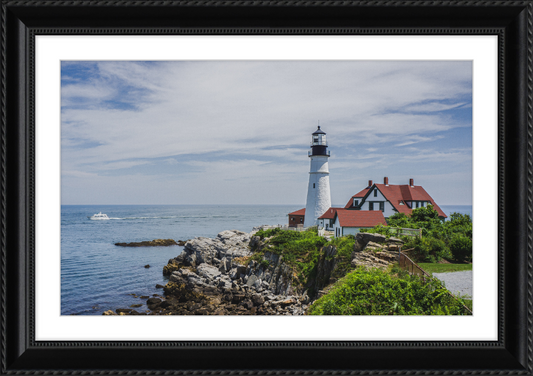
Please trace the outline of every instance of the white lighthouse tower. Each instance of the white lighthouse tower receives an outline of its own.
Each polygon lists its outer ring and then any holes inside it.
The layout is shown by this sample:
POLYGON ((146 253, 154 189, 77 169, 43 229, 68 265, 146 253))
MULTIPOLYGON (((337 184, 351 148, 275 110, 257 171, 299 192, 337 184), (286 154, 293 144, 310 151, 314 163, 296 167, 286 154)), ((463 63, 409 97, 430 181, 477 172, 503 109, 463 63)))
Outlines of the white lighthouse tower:
POLYGON ((304 223, 304 227, 309 227, 317 225, 317 218, 324 214, 331 206, 331 200, 329 176, 328 159, 330 155, 329 151, 327 150, 326 133, 321 130, 319 125, 318 129, 312 134, 311 151, 307 152, 310 158, 310 172, 304 223))

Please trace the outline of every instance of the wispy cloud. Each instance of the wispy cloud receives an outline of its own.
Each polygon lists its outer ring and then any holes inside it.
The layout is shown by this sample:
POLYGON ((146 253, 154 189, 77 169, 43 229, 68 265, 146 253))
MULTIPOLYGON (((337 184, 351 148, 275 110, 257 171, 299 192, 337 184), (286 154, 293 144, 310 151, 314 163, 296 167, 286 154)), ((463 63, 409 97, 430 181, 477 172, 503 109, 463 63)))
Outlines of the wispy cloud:
MULTIPOLYGON (((201 170, 193 178, 197 185, 213 186, 209 179, 246 181, 248 188, 242 198, 243 202, 276 202, 280 188, 275 177, 292 176, 285 183, 297 185, 303 175, 305 191, 308 166, 306 150, 318 120, 326 131, 332 152, 331 167, 339 171, 340 166, 356 166, 360 169, 390 166, 400 160, 421 163, 423 158, 408 157, 393 149, 415 144, 422 146, 431 142, 435 152, 446 157, 446 143, 453 143, 453 133, 460 129, 470 129, 472 120, 459 114, 471 105, 471 62, 431 62, 281 61, 273 62, 251 61, 196 61, 192 62, 69 62, 62 65, 62 158, 65 170, 96 174, 111 180, 109 173, 122 171, 122 176, 147 174, 149 165, 154 175, 167 176, 173 172, 164 168, 187 166, 189 175, 201 170), (221 161, 212 161, 216 155, 221 161)), ((189 191, 184 197, 190 202, 205 202, 204 197, 189 191)), ((439 161, 428 153, 425 160, 439 161)), ((467 155, 458 154, 457 158, 468 160, 467 155)), ((76 189, 74 184, 63 189, 76 189)), ((167 200, 177 203, 174 196, 167 200)))

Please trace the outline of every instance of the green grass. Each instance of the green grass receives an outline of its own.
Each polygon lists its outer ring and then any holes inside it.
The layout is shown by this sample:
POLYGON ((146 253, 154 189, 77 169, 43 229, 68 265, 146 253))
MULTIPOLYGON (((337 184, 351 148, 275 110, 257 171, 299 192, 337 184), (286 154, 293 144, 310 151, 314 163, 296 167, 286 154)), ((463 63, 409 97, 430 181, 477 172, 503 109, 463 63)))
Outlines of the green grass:
POLYGON ((461 271, 465 271, 472 270, 472 264, 450 264, 428 263, 419 263, 418 265, 427 272, 431 274, 434 273, 444 273, 461 271))

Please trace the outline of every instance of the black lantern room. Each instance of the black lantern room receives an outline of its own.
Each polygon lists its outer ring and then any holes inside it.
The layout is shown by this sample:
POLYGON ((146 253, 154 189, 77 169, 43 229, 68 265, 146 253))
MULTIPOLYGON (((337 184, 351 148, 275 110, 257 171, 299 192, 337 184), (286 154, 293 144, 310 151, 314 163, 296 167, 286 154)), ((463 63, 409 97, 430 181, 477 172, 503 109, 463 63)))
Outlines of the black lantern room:
POLYGON ((311 148, 312 150, 308 153, 309 157, 316 156, 330 156, 329 152, 327 149, 326 133, 320 129, 319 125, 318 128, 312 135, 311 148))

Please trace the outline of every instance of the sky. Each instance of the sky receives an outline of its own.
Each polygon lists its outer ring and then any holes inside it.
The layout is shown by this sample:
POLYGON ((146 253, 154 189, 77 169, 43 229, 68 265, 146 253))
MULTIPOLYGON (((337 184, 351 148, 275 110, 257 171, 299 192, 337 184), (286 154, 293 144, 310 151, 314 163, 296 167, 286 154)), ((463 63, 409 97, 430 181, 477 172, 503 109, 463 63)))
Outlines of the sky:
POLYGON ((425 189, 439 205, 472 205, 472 63, 468 61, 71 61, 63 61, 61 67, 61 184, 62 204, 208 204, 213 205, 260 204, 305 205, 309 175, 309 156, 311 135, 319 125, 327 134, 332 205, 344 206, 351 196, 367 186, 368 179, 380 184, 387 175, 390 184, 407 184, 410 178, 425 189))

